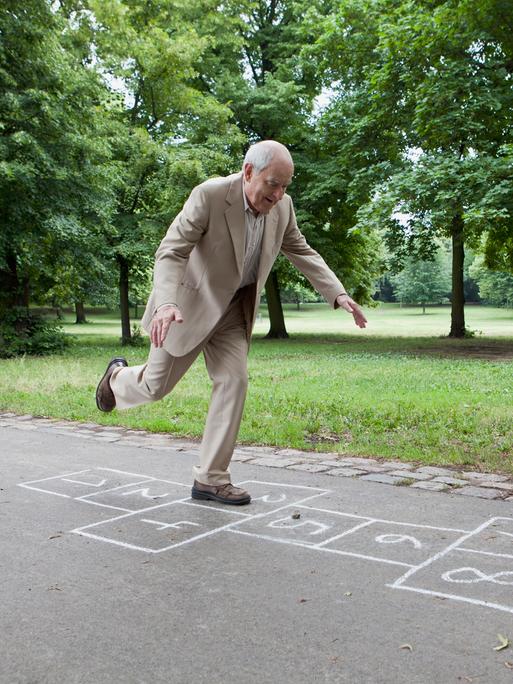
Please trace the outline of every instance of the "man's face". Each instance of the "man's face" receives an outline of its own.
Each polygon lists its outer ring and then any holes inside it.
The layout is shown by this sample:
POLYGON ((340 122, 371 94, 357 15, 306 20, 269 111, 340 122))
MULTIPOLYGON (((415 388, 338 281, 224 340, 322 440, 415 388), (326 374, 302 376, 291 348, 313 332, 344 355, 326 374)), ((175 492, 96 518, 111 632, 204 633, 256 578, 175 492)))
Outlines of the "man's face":
POLYGON ((287 187, 291 182, 294 169, 290 161, 279 157, 272 160, 270 164, 260 172, 256 173, 252 164, 246 163, 243 170, 244 178, 244 189, 249 203, 253 210, 259 213, 266 214, 282 199, 287 187))

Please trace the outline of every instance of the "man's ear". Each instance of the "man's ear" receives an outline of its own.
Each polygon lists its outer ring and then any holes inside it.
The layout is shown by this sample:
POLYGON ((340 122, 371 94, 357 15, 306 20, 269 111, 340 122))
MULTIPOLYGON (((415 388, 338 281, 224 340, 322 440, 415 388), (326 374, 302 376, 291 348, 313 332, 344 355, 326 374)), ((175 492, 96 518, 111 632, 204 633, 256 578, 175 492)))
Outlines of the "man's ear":
POLYGON ((250 163, 245 163, 243 169, 243 174, 244 178, 246 181, 250 181, 252 177, 253 173, 253 165, 250 163))

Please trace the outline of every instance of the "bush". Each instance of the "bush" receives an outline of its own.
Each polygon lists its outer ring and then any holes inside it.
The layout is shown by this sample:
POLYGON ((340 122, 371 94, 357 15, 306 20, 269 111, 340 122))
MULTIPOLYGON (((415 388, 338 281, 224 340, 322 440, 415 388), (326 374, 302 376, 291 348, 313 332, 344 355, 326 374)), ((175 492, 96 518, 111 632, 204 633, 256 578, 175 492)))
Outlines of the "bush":
POLYGON ((37 314, 32 314, 23 309, 8 310, 0 324, 0 358, 10 358, 25 354, 32 355, 43 355, 60 352, 70 344, 70 337, 66 335, 57 321, 48 320, 37 314))

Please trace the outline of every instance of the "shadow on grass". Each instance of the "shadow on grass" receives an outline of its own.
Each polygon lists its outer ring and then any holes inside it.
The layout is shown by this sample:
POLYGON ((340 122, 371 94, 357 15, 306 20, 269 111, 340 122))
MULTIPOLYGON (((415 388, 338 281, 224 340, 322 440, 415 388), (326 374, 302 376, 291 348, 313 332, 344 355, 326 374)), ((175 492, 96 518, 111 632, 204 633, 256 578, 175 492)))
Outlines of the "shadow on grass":
POLYGON ((287 340, 270 340, 262 336, 254 336, 252 345, 263 350, 266 346, 281 347, 284 351, 300 353, 306 350, 311 353, 315 353, 315 346, 333 345, 333 351, 354 354, 387 355, 394 354, 448 358, 502 361, 513 361, 513 338, 475 338, 457 339, 446 337, 408 337, 368 336, 356 337, 352 335, 327 334, 321 335, 303 334, 299 333, 293 335, 287 340))
MULTIPOLYGON (((296 333, 286 340, 273 340, 257 334, 253 336, 250 354, 265 355, 266 351, 287 356, 292 355, 315 355, 317 349, 323 354, 329 351, 335 354, 368 355, 398 355, 469 360, 513 361, 513 338, 497 338, 487 337, 459 339, 444 337, 400 337, 363 335, 359 337, 353 335, 296 333)), ((145 357, 149 348, 149 341, 146 337, 142 345, 130 346, 123 346, 119 338, 111 335, 83 334, 78 337, 74 337, 72 345, 63 355, 73 357, 85 352, 88 357, 96 353, 107 360, 112 356, 119 355, 141 359, 145 357)))

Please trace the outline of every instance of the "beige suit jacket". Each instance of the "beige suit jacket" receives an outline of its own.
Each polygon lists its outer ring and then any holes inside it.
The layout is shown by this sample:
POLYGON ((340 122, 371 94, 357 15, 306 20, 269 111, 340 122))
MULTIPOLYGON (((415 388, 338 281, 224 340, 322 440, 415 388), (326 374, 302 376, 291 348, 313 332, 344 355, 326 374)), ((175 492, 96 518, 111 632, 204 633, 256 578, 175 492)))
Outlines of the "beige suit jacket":
MULTIPOLYGON (((149 332, 153 315, 158 307, 167 303, 177 303, 185 321, 180 324, 172 323, 163 347, 174 356, 183 356, 207 338, 227 308, 241 281, 245 248, 245 218, 241 172, 230 176, 211 179, 194 188, 180 213, 174 220, 157 250, 154 274, 154 285, 142 321, 143 328, 149 332)), ((266 216, 257 282, 251 297, 246 303, 247 336, 249 341, 257 311, 261 292, 277 256, 280 251, 306 276, 316 290, 332 305, 339 294, 345 292, 343 286, 318 253, 309 246, 297 226, 291 198, 286 194, 266 216)))

